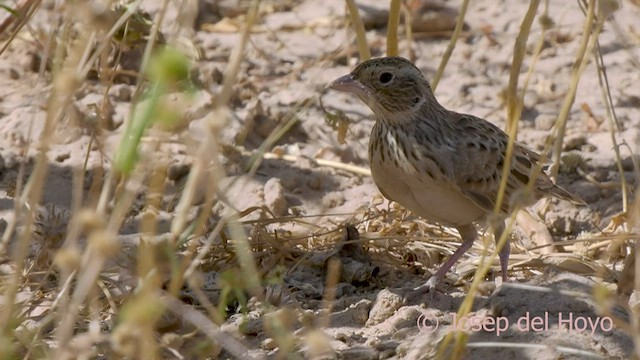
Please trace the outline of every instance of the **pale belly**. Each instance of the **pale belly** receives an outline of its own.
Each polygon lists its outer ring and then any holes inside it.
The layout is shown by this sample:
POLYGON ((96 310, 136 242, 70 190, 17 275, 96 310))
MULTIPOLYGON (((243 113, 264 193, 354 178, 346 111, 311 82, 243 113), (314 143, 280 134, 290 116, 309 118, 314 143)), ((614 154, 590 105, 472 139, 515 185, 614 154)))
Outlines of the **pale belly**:
MULTIPOLYGON (((420 173, 400 154, 395 162, 387 155, 383 163, 379 152, 370 152, 370 165, 374 181, 385 197, 397 202, 412 212, 428 221, 435 222, 448 226, 459 226, 466 225, 482 219, 486 215, 485 211, 480 208, 463 194, 455 189, 431 178, 426 173, 420 173)), ((397 157, 395 153, 392 157, 397 157)))

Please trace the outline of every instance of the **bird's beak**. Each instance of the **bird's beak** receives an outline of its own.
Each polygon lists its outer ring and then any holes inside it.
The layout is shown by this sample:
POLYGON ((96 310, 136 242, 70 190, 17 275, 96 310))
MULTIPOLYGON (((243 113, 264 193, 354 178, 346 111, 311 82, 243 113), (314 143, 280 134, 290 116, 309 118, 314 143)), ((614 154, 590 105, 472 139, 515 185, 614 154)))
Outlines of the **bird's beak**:
POLYGON ((346 92, 363 95, 367 93, 367 89, 362 83, 355 79, 353 77, 350 73, 337 79, 332 82, 329 86, 329 88, 337 91, 346 92))

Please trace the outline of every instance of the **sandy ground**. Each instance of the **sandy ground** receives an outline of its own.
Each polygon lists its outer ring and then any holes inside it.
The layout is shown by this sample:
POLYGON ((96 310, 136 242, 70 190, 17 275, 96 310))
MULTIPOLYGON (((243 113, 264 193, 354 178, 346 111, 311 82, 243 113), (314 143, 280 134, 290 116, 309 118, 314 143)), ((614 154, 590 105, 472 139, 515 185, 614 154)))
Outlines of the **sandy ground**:
MULTIPOLYGON (((516 231, 510 286, 493 289, 492 274, 473 306, 470 318, 485 327, 467 329, 453 318, 467 291, 482 248, 481 240, 455 268, 441 293, 403 303, 401 288, 420 285, 457 244, 456 232, 426 224, 383 199, 369 177, 317 163, 319 158, 366 168, 368 135, 373 123, 370 111, 354 97, 322 90, 330 80, 349 72, 358 60, 353 33, 343 29, 344 3, 338 0, 306 0, 298 2, 275 2, 260 20, 251 38, 231 103, 232 119, 223 131, 221 160, 228 175, 222 185, 232 206, 238 210, 265 206, 271 213, 256 211, 244 217, 245 221, 292 215, 304 221, 285 221, 246 227, 255 242, 264 234, 278 233, 292 249, 284 254, 268 243, 256 246, 278 256, 259 257, 258 266, 265 271, 279 266, 285 269, 286 300, 301 307, 310 318, 320 316, 326 278, 326 263, 337 251, 333 244, 344 235, 343 222, 355 223, 367 250, 364 254, 343 249, 338 255, 346 269, 352 261, 355 275, 342 276, 324 334, 316 339, 323 349, 342 358, 432 358, 444 336, 455 328, 469 331, 467 358, 583 359, 589 354, 609 358, 630 358, 634 343, 620 325, 629 320, 623 291, 615 306, 604 310, 591 297, 593 284, 603 284, 615 292, 625 254, 613 254, 603 262, 604 253, 573 246, 569 251, 560 246, 555 257, 541 257, 524 249, 535 246, 524 231, 516 231), (253 175, 246 172, 248 158, 278 127, 293 116, 298 120, 275 144, 275 153, 290 155, 293 160, 265 158, 253 175), (339 144, 317 100, 319 95, 327 112, 343 111, 351 121, 346 144, 339 144)), ((544 221, 556 241, 608 235, 602 232, 622 209, 620 182, 607 115, 594 62, 590 60, 581 79, 568 122, 564 151, 575 161, 565 161, 559 182, 590 204, 582 209, 553 199, 545 210, 544 221)), ((483 117, 501 127, 505 125, 504 91, 508 81, 514 41, 529 1, 480 1, 471 2, 466 19, 467 27, 452 56, 435 94, 443 105, 451 109, 483 117)), ((37 51, 26 31, 0 59, 0 153, 3 189, 0 193, 0 218, 11 220, 13 203, 8 190, 15 184, 21 163, 30 164, 36 147, 27 145, 39 136, 46 116, 50 77, 37 77, 37 51)), ((193 161, 189 154, 206 133, 207 112, 218 91, 229 54, 241 36, 234 26, 242 21, 218 22, 229 9, 213 4, 201 18, 206 29, 175 36, 175 15, 169 16, 162 31, 170 41, 188 39, 203 52, 192 73, 200 85, 196 100, 190 107, 191 124, 164 143, 157 156, 170 160, 173 191, 165 197, 169 204, 193 161)), ((544 48, 530 82, 519 127, 519 140, 541 151, 564 100, 583 28, 583 15, 576 2, 550 2, 549 14, 555 24, 546 34, 544 48)), ((626 180, 634 184, 632 155, 640 147, 640 27, 640 6, 622 0, 622 9, 606 22, 600 42, 620 131, 615 134, 621 150, 626 180)), ((50 166, 42 204, 61 213, 71 208, 73 169, 83 165, 90 136, 86 130, 71 125, 74 117, 88 118, 92 104, 101 104, 106 87, 95 79, 86 81, 74 100, 76 115, 68 114, 56 134, 57 142, 49 152, 50 166)), ((89 168, 108 167, 129 113, 134 86, 119 81, 108 92, 111 125, 101 136, 104 152, 95 145, 89 156, 89 168)), ((271 334, 262 327, 264 311, 255 305, 248 315, 255 324, 239 331, 243 316, 233 314, 223 328, 238 335, 254 354, 275 357, 278 350, 271 334)), ((400 42, 401 55, 412 57, 429 78, 433 76, 448 42, 449 32, 442 37, 416 30, 414 43, 400 42)), ((384 5, 371 1, 361 4, 372 24, 367 35, 374 56, 384 55, 385 29, 384 5)), ((535 21, 522 71, 527 71, 541 28, 535 21)), ((168 231, 172 213, 170 206, 160 211, 160 232, 168 231)), ((134 214, 125 224, 122 234, 137 234, 140 217, 134 214)), ((51 13, 43 9, 33 22, 45 28, 51 13)), ((228 212, 230 207, 216 203, 212 223, 228 212)), ((300 354, 315 354, 314 341, 301 342, 300 354)), ((454 13, 461 1, 447 1, 444 6, 454 13)), ((299 318, 291 327, 304 335, 299 318)), ((152 14, 159 9, 151 3, 146 8, 152 14)))

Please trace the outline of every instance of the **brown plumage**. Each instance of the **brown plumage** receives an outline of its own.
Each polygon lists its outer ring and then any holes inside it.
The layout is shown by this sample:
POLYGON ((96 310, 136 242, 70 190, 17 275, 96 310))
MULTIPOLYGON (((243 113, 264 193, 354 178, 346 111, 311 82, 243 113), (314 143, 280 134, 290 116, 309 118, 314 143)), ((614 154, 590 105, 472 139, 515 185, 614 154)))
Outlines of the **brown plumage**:
MULTIPOLYGON (((481 118, 448 110, 438 103, 426 79, 414 64, 402 57, 386 57, 363 62, 349 74, 334 81, 329 88, 355 94, 372 109, 376 120, 369 143, 369 156, 373 179, 384 196, 400 204, 425 219, 457 228, 463 240, 462 245, 424 286, 433 287, 471 246, 477 235, 474 223, 483 221, 495 210, 509 136, 496 126, 481 118)), ((550 195, 579 204, 583 202, 552 182, 542 171, 534 178, 540 155, 516 142, 511 162, 503 200, 499 209, 500 220, 494 223, 496 242, 504 228, 504 217, 521 207, 530 205, 542 197, 550 195), (526 191, 527 185, 533 181, 530 192, 526 191)), ((503 279, 506 280, 509 251, 508 241, 499 254, 503 279)))

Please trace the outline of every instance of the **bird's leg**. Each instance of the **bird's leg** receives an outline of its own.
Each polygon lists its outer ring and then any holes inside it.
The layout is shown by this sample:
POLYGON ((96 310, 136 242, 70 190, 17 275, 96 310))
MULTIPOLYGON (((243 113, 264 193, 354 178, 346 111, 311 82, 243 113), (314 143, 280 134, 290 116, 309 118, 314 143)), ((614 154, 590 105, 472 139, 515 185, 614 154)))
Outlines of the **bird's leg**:
POLYGON ((477 232, 475 226, 472 224, 462 226, 457 228, 463 241, 461 245, 441 267, 437 271, 434 275, 432 275, 426 283, 415 290, 427 290, 435 288, 436 284, 443 278, 449 270, 459 259, 467 251, 471 248, 477 236, 477 232))
MULTIPOLYGON (((502 277, 503 282, 506 282, 508 277, 508 271, 507 273, 510 250, 510 242, 507 238, 504 246, 500 249, 499 254, 500 265, 501 269, 502 277)), ((500 239, 505 229, 504 221, 497 221, 493 224, 495 241, 497 247, 500 239)))

